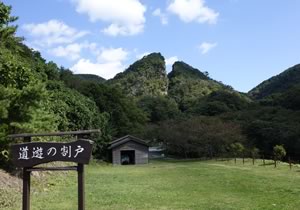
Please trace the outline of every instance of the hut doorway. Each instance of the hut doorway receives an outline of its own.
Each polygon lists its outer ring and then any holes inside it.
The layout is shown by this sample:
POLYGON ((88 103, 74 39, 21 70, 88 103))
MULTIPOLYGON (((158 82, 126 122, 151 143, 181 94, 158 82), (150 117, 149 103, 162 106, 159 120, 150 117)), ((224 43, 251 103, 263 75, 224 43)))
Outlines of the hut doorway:
POLYGON ((149 157, 149 147, 147 143, 143 140, 140 139, 133 136, 128 135, 123 137, 122 137, 111 142, 110 143, 108 148, 111 152, 112 162, 115 165, 123 164, 121 165, 136 164, 148 164, 149 160, 148 155, 149 157))
POLYGON ((121 151, 121 164, 124 165, 134 165, 135 163, 135 150, 123 150, 125 151, 121 151))

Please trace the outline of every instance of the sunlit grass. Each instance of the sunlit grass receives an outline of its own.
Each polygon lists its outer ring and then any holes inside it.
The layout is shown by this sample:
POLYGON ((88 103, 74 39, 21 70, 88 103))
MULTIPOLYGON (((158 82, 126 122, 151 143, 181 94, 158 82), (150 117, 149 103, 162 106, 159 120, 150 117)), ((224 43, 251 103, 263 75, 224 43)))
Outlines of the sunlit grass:
MULTIPOLYGON (((274 167, 269 160, 270 165, 262 166, 262 161, 256 161, 255 165, 248 159, 244 166, 241 160, 238 160, 236 165, 232 161, 197 161, 193 160, 185 161, 152 161, 149 165, 133 166, 114 166, 94 163, 86 167, 86 210, 96 210, 155 209, 227 209, 281 209, 300 209, 300 167, 294 166, 291 171, 287 164, 280 163, 278 169, 274 167)), ((77 209, 77 179, 76 172, 70 172, 67 177, 61 176, 53 177, 55 174, 49 179, 50 185, 43 186, 44 188, 37 189, 36 193, 32 193, 32 210, 63 210, 70 210, 77 209)))

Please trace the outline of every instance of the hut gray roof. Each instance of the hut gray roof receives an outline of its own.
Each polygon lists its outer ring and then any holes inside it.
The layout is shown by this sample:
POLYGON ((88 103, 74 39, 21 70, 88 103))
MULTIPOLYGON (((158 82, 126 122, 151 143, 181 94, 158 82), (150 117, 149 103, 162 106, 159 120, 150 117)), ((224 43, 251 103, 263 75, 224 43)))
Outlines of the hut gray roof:
POLYGON ((128 142, 131 141, 133 141, 140 144, 147 146, 150 146, 145 141, 136 137, 129 135, 125 135, 127 136, 122 137, 110 142, 109 145, 108 149, 112 149, 118 146, 128 142))

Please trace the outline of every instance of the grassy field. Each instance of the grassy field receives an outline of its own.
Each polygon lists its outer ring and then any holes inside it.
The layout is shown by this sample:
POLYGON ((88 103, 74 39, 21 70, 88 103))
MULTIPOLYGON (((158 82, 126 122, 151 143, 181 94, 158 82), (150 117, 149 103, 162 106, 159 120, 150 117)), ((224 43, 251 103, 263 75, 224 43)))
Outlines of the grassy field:
MULTIPOLYGON (((233 161, 153 161, 149 165, 137 166, 120 166, 114 167, 110 165, 98 164, 94 163, 86 167, 86 210, 127 210, 132 209, 142 210, 147 209, 164 210, 168 209, 172 210, 187 209, 221 210, 234 209, 260 209, 264 210, 273 209, 283 210, 288 209, 295 210, 300 209, 300 167, 295 167, 291 170, 285 165, 281 164, 275 169, 273 165, 263 166, 257 164, 253 167, 249 161, 243 166, 240 160, 236 166, 233 161)), ((38 178, 33 178, 32 210, 73 210, 77 209, 77 177, 75 172, 69 172, 67 178, 63 175, 52 174, 46 183, 42 185, 37 183, 38 178)), ((19 207, 6 209, 21 209, 19 207)))

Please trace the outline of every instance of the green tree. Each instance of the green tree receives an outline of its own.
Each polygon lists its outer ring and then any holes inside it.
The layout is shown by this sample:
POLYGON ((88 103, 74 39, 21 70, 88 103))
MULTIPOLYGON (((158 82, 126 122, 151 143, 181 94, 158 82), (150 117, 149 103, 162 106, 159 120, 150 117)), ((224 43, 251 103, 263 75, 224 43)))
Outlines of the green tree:
POLYGON ((215 91, 205 97, 199 98, 193 102, 187 111, 188 112, 194 114, 202 115, 213 116, 219 115, 223 113, 228 112, 238 111, 246 109, 249 105, 250 103, 250 99, 243 95, 238 93, 231 90, 218 90, 220 91, 215 91))
POLYGON ((284 145, 277 145, 273 147, 273 151, 275 164, 275 168, 277 165, 277 160, 282 160, 282 158, 286 156, 286 151, 284 147, 282 146, 284 145))
POLYGON ((0 43, 0 47, 5 47, 10 49, 17 50, 19 49, 19 46, 17 44, 21 42, 24 39, 15 36, 16 31, 18 27, 10 24, 14 22, 19 18, 15 16, 11 16, 11 11, 12 7, 10 6, 5 5, 3 2, 0 2, 0 38, 1 42, 0 43))
POLYGON ((235 162, 236 164, 236 157, 243 155, 245 149, 242 143, 238 142, 237 142, 230 144, 230 145, 229 149, 231 154, 234 156, 235 162))
POLYGON ((277 96, 274 100, 273 98, 273 103, 278 104, 288 109, 296 110, 300 110, 300 85, 296 85, 291 88, 285 91, 280 94, 277 94, 277 96))
POLYGON ((51 110, 59 117, 58 122, 58 130, 76 130, 93 129, 101 127, 101 115, 99 110, 94 101, 87 97, 86 97, 75 90, 70 89, 64 86, 62 82, 48 81, 47 88, 49 92, 50 100, 51 104, 50 105, 51 110))
MULTIPOLYGON (((25 66, 22 62, 19 62, 18 57, 0 48, 0 106, 1 104, 0 113, 0 128, 1 136, 0 140, 1 142, 0 146, 1 154, 6 153, 9 141, 4 137, 8 134, 25 132, 50 131, 56 130, 56 122, 55 124, 56 116, 49 109, 48 93, 43 82, 41 82, 33 71, 25 66)), ((7 160, 2 158, 2 162, 7 160)))
POLYGON ((160 123, 156 130, 157 137, 160 141, 164 143, 169 153, 181 157, 221 157, 227 154, 227 148, 232 144, 238 142, 242 143, 245 142, 245 137, 242 135, 240 127, 236 124, 231 122, 227 122, 215 117, 195 117, 191 118, 185 119, 170 120, 160 123))
POLYGON ((144 124, 146 123, 147 118, 144 112, 139 108, 137 106, 135 99, 125 95, 117 88, 98 83, 87 83, 89 82, 81 84, 83 85, 80 88, 80 92, 94 100, 100 111, 101 112, 106 112, 109 114, 110 124, 114 131, 113 135, 117 137, 129 134, 133 134, 139 132, 144 124))
POLYGON ((299 132, 300 126, 300 111, 285 109, 279 106, 275 107, 268 107, 256 105, 256 106, 250 109, 237 113, 229 119, 238 119, 243 126, 244 132, 247 136, 250 144, 257 147, 267 156, 271 156, 273 153, 273 145, 280 145, 284 144, 289 156, 294 157, 298 157, 300 154, 299 150, 300 146, 299 132))
POLYGON ((250 150, 250 151, 252 159, 253 164, 254 166, 255 159, 259 157, 260 150, 258 148, 254 147, 250 150))
POLYGON ((138 106, 143 110, 144 110, 148 117, 150 121, 150 122, 154 123, 165 120, 172 119, 173 119, 180 116, 181 114, 175 101, 165 96, 146 96, 141 98, 138 102, 138 106))

